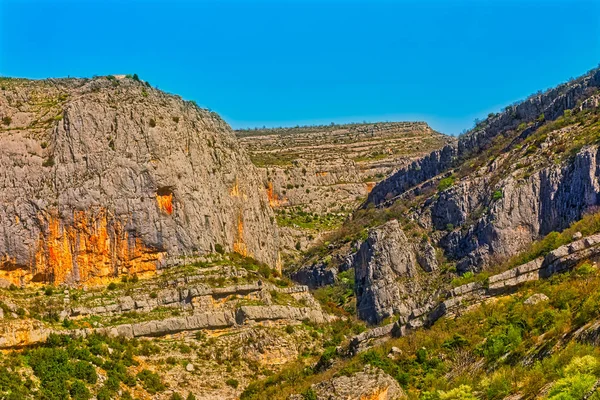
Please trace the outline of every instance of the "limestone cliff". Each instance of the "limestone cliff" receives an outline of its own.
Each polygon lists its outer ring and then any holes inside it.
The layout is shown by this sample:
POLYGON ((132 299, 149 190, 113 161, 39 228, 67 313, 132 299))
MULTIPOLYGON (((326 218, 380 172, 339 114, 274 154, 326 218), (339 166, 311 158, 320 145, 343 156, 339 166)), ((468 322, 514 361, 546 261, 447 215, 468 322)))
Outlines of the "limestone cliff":
POLYGON ((370 194, 367 204, 372 203, 384 208, 399 203, 411 204, 412 208, 407 217, 435 238, 449 259, 457 262, 457 271, 478 270, 485 267, 492 258, 503 259, 520 251, 528 244, 552 231, 564 229, 599 204, 600 172, 597 166, 598 154, 598 92, 600 85, 600 70, 595 70, 582 77, 541 94, 535 95, 516 105, 509 106, 500 114, 492 115, 458 140, 458 144, 451 144, 413 163, 377 185, 370 194))
POLYGON ((60 283, 90 283, 113 275, 141 273, 166 266, 179 257, 224 250, 250 255, 275 267, 278 260, 278 237, 276 223, 260 178, 243 149, 239 147, 230 127, 216 114, 129 77, 89 79, 66 79, 35 81, 3 78, 0 94, 0 248, 0 277, 19 285, 33 281, 60 283))

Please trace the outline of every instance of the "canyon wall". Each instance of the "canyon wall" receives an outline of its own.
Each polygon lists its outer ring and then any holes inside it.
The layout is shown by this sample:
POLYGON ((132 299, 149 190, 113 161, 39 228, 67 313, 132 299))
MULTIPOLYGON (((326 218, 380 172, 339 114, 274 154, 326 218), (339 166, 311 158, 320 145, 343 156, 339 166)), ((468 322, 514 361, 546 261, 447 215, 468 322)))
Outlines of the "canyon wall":
POLYGON ((66 79, 38 81, 3 79, 0 94, 0 256, 0 277, 18 285, 33 281, 70 284, 89 283, 122 274, 144 273, 176 263, 178 258, 220 251, 234 251, 260 260, 275 268, 278 264, 278 230, 261 179, 227 124, 216 114, 200 108, 194 104, 152 88, 142 82, 127 77, 90 79, 66 79))

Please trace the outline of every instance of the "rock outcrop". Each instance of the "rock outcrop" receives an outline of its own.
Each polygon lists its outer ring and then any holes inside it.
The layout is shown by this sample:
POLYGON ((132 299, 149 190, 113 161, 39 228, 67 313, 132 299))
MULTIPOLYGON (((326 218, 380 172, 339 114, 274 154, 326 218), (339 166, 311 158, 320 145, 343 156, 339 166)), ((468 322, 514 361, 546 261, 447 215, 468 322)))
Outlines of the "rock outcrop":
MULTIPOLYGON (((343 376, 335 377, 329 380, 312 385, 311 388, 314 392, 318 400, 396 400, 405 397, 405 393, 394 378, 377 368, 369 366, 366 366, 362 371, 355 373, 350 376, 343 376)), ((301 399, 305 397, 301 396, 292 396, 289 400, 301 399)))
MULTIPOLYGON (((484 282, 473 282, 456 287, 444 294, 445 299, 437 304, 430 303, 424 307, 411 310, 409 317, 396 322, 371 329, 355 336, 350 342, 349 351, 354 354, 362 351, 386 337, 393 336, 402 336, 412 329, 431 325, 439 319, 446 316, 450 317, 458 315, 472 305, 480 303, 492 297, 508 294, 513 292, 526 282, 549 278, 553 275, 571 270, 580 263, 587 260, 600 260, 600 234, 595 234, 559 247, 546 255, 501 273, 491 276, 484 282)), ((583 341, 587 340, 592 342, 598 338, 598 323, 581 329, 576 335, 583 341)), ((525 300, 525 304, 532 305, 549 299, 543 294, 537 293, 525 300)))
POLYGON ((488 202, 485 178, 462 182, 447 192, 441 193, 437 202, 432 206, 431 221, 439 230, 448 225, 467 228, 450 232, 439 242, 449 257, 459 261, 456 268, 460 271, 479 270, 484 266, 488 255, 493 254, 502 258, 508 257, 518 252, 531 242, 553 231, 560 231, 566 228, 573 222, 581 219, 586 211, 592 209, 599 203, 600 187, 599 150, 597 146, 589 146, 578 152, 570 163, 550 166, 538 171, 525 179, 520 179, 510 176, 502 180, 497 189, 503 196, 496 201, 488 202), (487 206, 489 212, 474 223, 469 223, 471 216, 476 210, 487 206))
POLYGON ((306 285, 312 289, 329 285, 333 285, 336 281, 338 271, 337 268, 332 268, 322 262, 315 265, 309 265, 300 267, 299 269, 290 273, 290 277, 295 281, 301 284, 306 285))
POLYGON ((517 128, 521 123, 536 121, 542 114, 544 120, 554 120, 563 115, 564 110, 572 109, 585 102, 589 96, 590 90, 600 87, 600 69, 596 69, 578 80, 561 85, 544 93, 537 94, 518 104, 509 106, 502 112, 488 119, 486 124, 477 127, 459 138, 458 143, 452 143, 439 150, 434 151, 428 155, 399 170, 395 174, 376 185, 369 195, 367 203, 382 204, 400 195, 411 188, 428 180, 446 171, 450 168, 457 165, 461 160, 489 146, 494 137, 502 133, 517 128))
POLYGON ((221 249, 251 256, 276 268, 278 260, 277 227, 260 177, 228 126, 218 115, 129 78, 96 78, 35 81, 5 79, 0 94, 0 113, 4 122, 0 130, 0 277, 18 285, 34 282, 89 284, 120 274, 138 274, 154 270, 181 256, 210 253, 221 249))
MULTIPOLYGON (((423 296, 426 292, 422 290, 422 285, 426 280, 424 273, 417 262, 417 257, 422 260, 429 259, 429 249, 425 247, 427 253, 422 255, 409 241, 396 220, 391 220, 385 224, 370 231, 367 239, 363 243, 354 258, 355 283, 357 300, 357 311, 360 318, 371 323, 378 323, 388 317, 399 314, 400 318, 408 317, 412 309, 422 306, 423 296)), ((433 270, 434 259, 423 263, 427 265, 426 270, 433 270)))

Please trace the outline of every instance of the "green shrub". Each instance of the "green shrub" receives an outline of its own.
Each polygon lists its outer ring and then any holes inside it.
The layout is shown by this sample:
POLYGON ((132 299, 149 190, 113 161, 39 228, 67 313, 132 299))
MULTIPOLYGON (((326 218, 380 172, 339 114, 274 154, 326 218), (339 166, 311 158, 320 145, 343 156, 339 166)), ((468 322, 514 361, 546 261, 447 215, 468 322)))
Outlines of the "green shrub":
POLYGON ((118 286, 115 282, 111 282, 107 287, 107 289, 113 291, 111 290, 115 290, 119 287, 118 286))
POLYGON ((96 370, 93 365, 88 362, 84 361, 77 361, 73 366, 73 375, 74 377, 91 384, 95 384, 97 381, 97 375, 96 370))
POLYGON ((214 247, 216 252, 220 254, 224 254, 225 252, 223 246, 221 244, 217 243, 214 247))
POLYGON ((501 190, 495 190, 492 196, 492 200, 495 201, 501 199, 503 196, 503 194, 501 190))
POLYGON ((92 397, 90 392, 86 386, 85 384, 80 381, 76 380, 71 386, 69 391, 72 399, 77 400, 87 400, 91 398, 92 397))
POLYGON ((156 126, 156 122, 152 117, 149 121, 149 125, 150 127, 154 127, 156 126))
POLYGON ((51 167, 55 165, 54 158, 51 156, 47 158, 42 164, 43 167, 51 167))
POLYGON ((2 122, 3 124, 8 126, 9 125, 10 125, 12 121, 11 117, 7 116, 6 116, 2 118, 2 122))
POLYGON ((460 385, 459 387, 446 391, 439 391, 439 400, 477 400, 477 397, 474 395, 471 387, 467 385, 460 385))
POLYGON ((564 368, 564 377, 556 381, 550 390, 548 398, 553 400, 572 399, 582 399, 586 393, 588 393, 598 378, 593 374, 597 372, 599 364, 596 358, 589 355, 581 357, 576 357, 564 368))
POLYGON ((449 188, 454 184, 456 179, 454 176, 449 176, 451 177, 448 177, 441 179, 438 185, 438 191, 443 191, 449 188))
POLYGON ((545 332, 552 328, 555 324, 556 320, 556 312, 550 309, 547 309, 538 314, 534 321, 534 327, 541 333, 545 332))
POLYGON ((141 381, 142 386, 148 393, 153 394, 164 391, 165 390, 165 386, 160 378, 157 374, 145 369, 137 374, 137 378, 141 381))
POLYGON ((521 342, 522 338, 522 333, 520 329, 513 325, 508 325, 502 332, 489 336, 486 341, 482 346, 482 353, 488 361, 495 361, 510 351, 515 349, 521 342))
POLYGON ((227 379, 225 382, 227 385, 233 388, 237 388, 239 386, 239 382, 235 379, 227 379))
POLYGON ((311 388, 309 388, 303 392, 302 395, 304 400, 318 400, 318 398, 316 392, 311 388))

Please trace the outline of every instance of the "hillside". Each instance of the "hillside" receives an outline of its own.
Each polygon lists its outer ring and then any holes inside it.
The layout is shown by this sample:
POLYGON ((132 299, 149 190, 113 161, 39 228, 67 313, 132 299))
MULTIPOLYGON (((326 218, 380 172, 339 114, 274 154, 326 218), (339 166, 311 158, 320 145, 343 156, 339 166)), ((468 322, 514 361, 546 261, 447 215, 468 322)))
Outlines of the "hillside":
POLYGON ((53 79, 38 81, 4 78, 0 79, 0 205, 0 278, 19 285, 31 282, 92 284, 114 276, 151 273, 157 269, 181 263, 181 258, 209 254, 221 249, 255 257, 276 269, 278 265, 278 237, 276 224, 259 176, 246 154, 239 146, 229 126, 216 114, 199 108, 193 103, 155 89, 131 77, 117 78, 110 76, 91 79, 53 79))
POLYGON ((454 139, 434 131, 427 124, 420 122, 384 122, 372 123, 284 128, 236 130, 241 143, 247 150, 253 163, 259 168, 268 191, 269 200, 276 213, 282 236, 282 252, 289 254, 308 248, 324 235, 339 226, 352 211, 363 202, 375 184, 416 159, 446 144, 453 143, 454 139))

